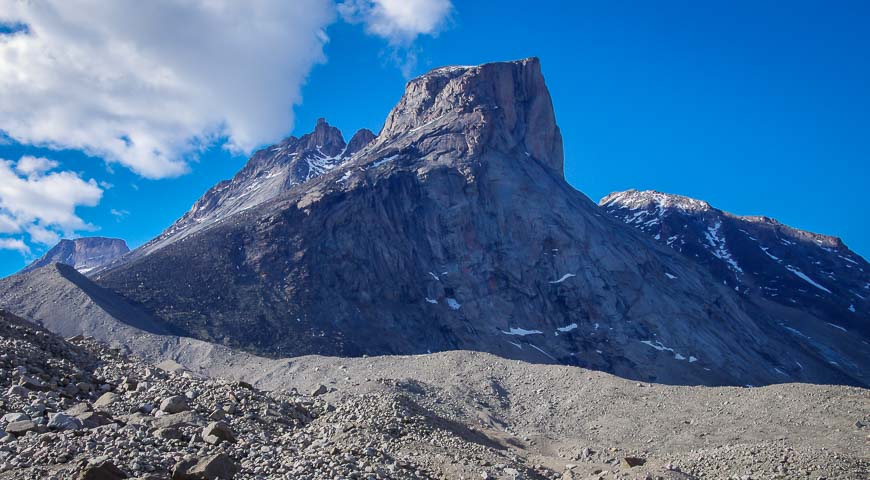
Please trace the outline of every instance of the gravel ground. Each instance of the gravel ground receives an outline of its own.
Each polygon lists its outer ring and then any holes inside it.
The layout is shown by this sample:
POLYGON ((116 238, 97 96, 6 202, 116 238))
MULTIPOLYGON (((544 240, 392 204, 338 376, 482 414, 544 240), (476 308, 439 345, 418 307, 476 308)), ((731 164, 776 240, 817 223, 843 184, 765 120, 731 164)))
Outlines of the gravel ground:
POLYGON ((30 323, 2 313, 0 337, 0 479, 207 478, 413 478, 682 479, 697 478, 748 479, 787 478, 866 479, 870 470, 870 391, 851 387, 787 384, 758 388, 678 387, 632 382, 602 373, 575 368, 528 364, 473 352, 452 352, 429 355, 348 359, 313 357, 278 360, 255 359, 240 365, 231 358, 191 372, 172 360, 155 366, 83 336, 65 341, 30 323))

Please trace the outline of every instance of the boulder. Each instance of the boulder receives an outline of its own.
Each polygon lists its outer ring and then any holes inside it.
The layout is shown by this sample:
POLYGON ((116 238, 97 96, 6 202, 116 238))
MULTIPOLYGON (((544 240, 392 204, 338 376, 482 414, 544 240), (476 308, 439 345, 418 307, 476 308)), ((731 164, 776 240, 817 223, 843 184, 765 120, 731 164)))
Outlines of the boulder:
POLYGON ((110 406, 120 400, 120 396, 115 393, 111 392, 106 392, 97 399, 93 404, 93 408, 101 408, 110 406))
POLYGON ((73 406, 63 412, 68 415, 76 417, 92 411, 91 406, 87 403, 83 402, 73 406))
POLYGON ((94 412, 88 412, 83 414, 76 417, 82 423, 82 427, 88 429, 95 428, 113 423, 111 419, 101 414, 94 412))
POLYGON ((47 425, 48 428, 54 430, 77 430, 82 428, 82 421, 72 416, 62 413, 56 413, 51 415, 47 425))
POLYGON ((328 388, 324 385, 321 384, 315 389, 311 392, 311 397, 316 397, 327 393, 328 392, 328 388))
POLYGON ((178 462, 173 470, 172 476, 172 480, 230 480, 241 470, 240 465, 227 454, 222 453, 199 459, 189 459, 178 462))
POLYGON ((154 420, 153 425, 156 428, 164 428, 191 425, 205 425, 205 421, 194 412, 191 411, 181 412, 181 413, 165 415, 158 417, 154 420))
POLYGON ((201 434, 202 437, 205 442, 211 444, 216 445, 224 441, 235 443, 236 441, 235 435, 230 426, 225 423, 220 421, 216 421, 208 424, 203 430, 201 434))
POLYGON ((2 417, 2 422, 9 423, 29 420, 31 419, 27 414, 19 412, 15 412, 13 413, 8 413, 2 417))
POLYGON ((36 423, 30 420, 23 420, 10 423, 5 428, 6 432, 12 435, 19 436, 23 435, 31 431, 37 431, 39 427, 36 423))
POLYGON ((29 390, 21 385, 15 385, 10 387, 7 391, 7 395, 13 396, 17 396, 26 398, 28 396, 29 390))
POLYGON ((50 390, 50 387, 42 381, 36 378, 28 376, 22 376, 19 385, 29 390, 34 391, 45 391, 50 390))
POLYGON ((186 397, 179 395, 169 397, 163 400, 160 405, 160 410, 167 413, 172 414, 188 411, 190 409, 186 397))
POLYGON ((128 476, 110 461, 106 461, 95 464, 88 465, 84 468, 79 476, 79 480, 119 480, 128 478, 128 476))

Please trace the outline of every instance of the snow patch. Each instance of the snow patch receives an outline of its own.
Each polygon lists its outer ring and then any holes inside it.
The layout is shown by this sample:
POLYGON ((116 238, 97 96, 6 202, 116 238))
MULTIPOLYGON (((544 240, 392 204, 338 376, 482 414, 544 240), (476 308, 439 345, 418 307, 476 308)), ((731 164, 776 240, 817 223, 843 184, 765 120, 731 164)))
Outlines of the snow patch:
POLYGON ((845 328, 841 326, 828 322, 826 322, 827 324, 844 332, 848 332, 849 331, 845 328))
POLYGON ((809 339, 812 338, 806 335, 802 332, 792 327, 784 326, 782 327, 784 328, 793 334, 799 337, 809 339))
POLYGON ((571 273, 566 273, 561 277, 557 280, 548 282, 554 284, 562 283, 563 282, 567 279, 573 277, 577 276, 576 275, 571 273))
MULTIPOLYGON (((642 340, 641 343, 649 346, 659 351, 666 351, 674 354, 674 359, 681 361, 688 360, 685 356, 671 348, 665 346, 659 341, 642 340)), ((688 359, 689 363, 694 363, 698 359, 693 356, 689 356, 688 359)))
POLYGON ((852 259, 841 255, 838 255, 841 259, 846 260, 846 261, 856 265, 859 265, 859 263, 852 259))
POLYGON ((817 288, 824 291, 828 293, 832 293, 830 290, 819 284, 803 273, 798 269, 788 264, 785 268, 803 280, 817 288))
POLYGON ((386 157, 375 162, 371 164, 370 168, 376 168, 384 164, 392 161, 398 158, 400 156, 398 155, 391 155, 393 156, 386 157))
POLYGON ((352 176, 352 172, 353 171, 349 170, 344 173, 342 177, 337 180, 338 183, 344 183, 352 176))
POLYGON ((773 255, 768 252, 769 248, 760 246, 759 247, 767 256, 776 261, 779 262, 781 261, 780 258, 773 255))
POLYGON ((667 272, 665 272, 665 276, 672 280, 677 279, 678 277, 667 272))
POLYGON ((538 330, 528 330, 521 328, 515 328, 511 327, 508 331, 503 331, 501 332, 507 335, 522 336, 537 334, 543 334, 543 332, 538 330))
POLYGON ((427 302, 431 304, 438 304, 438 301, 439 300, 426 297, 425 299, 426 301, 427 302))
POLYGON ((556 361, 557 359, 542 349, 530 343, 528 345, 537 350, 541 353, 553 360, 556 361))
POLYGON ((578 328, 578 325, 575 323, 573 323, 563 327, 559 327, 556 329, 560 332, 569 332, 573 330, 578 328))
POLYGON ((726 263, 730 269, 738 273, 743 273, 742 269, 733 258, 727 247, 724 237, 720 236, 720 231, 722 224, 721 220, 718 220, 715 224, 709 227, 705 232, 705 236, 710 247, 712 247, 712 254, 726 263))
POLYGON ((452 298, 446 298, 446 302, 449 308, 453 310, 459 310, 461 306, 457 301, 456 299, 452 298))

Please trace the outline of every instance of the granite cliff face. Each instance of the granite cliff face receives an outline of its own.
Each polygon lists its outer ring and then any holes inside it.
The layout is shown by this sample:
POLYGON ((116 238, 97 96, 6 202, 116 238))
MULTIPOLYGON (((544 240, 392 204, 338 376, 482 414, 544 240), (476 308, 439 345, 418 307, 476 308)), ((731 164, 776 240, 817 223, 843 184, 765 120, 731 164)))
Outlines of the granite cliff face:
POLYGON ((129 252, 129 248, 124 240, 118 239, 98 237, 85 237, 72 240, 64 239, 42 256, 23 269, 22 272, 30 271, 54 263, 60 263, 71 266, 82 273, 87 273, 129 252))
MULTIPOLYGON (((762 384, 795 381, 867 384, 867 346, 865 334, 803 325, 814 320, 781 305, 734 289, 704 263, 661 244, 603 210, 564 181, 562 139, 537 58, 510 62, 436 69, 408 83, 404 96, 389 114, 379 136, 361 130, 346 145, 339 131, 320 121, 313 133, 258 151, 240 173, 210 190, 188 213, 155 240, 93 273, 94 292, 118 297, 111 302, 140 312, 152 327, 269 356, 411 354, 467 348, 540 363, 563 363, 607 371, 632 379, 685 384, 762 384), (813 337, 811 342, 789 333, 794 330, 813 337)), ((16 309, 26 310, 29 300, 12 289, 34 283, 11 280, 0 284, 0 298, 14 298, 16 309)))

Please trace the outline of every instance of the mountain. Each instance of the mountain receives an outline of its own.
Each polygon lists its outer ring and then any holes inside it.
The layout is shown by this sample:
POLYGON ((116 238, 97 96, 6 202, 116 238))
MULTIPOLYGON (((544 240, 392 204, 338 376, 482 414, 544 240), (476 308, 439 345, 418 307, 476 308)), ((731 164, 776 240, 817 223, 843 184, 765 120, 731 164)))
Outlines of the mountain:
POLYGON ((801 329, 803 317, 785 317, 724 284, 704 266, 614 219, 564 180, 562 138, 538 59, 437 69, 411 81, 376 138, 361 133, 360 148, 349 148, 336 130, 321 121, 312 133, 257 152, 238 176, 211 189, 188 213, 155 240, 92 275, 95 282, 140 308, 174 332, 270 356, 408 354, 458 349, 478 350, 535 362, 581 365, 631 378, 671 383, 744 385, 797 381, 864 384, 868 357, 862 337, 833 328, 814 339, 823 349, 787 332, 801 329))
POLYGON ((841 239, 796 229, 764 216, 737 216, 715 208, 701 200, 653 191, 628 191, 611 193, 599 202, 607 213, 704 266, 716 279, 770 312, 779 322, 787 334, 823 354, 832 365, 843 365, 856 370, 866 363, 870 334, 870 264, 846 246, 841 239), (858 341, 846 342, 844 337, 851 337, 858 341))
POLYGON ((63 332, 90 331, 152 353, 181 351, 184 336, 265 356, 410 354, 465 349, 539 363, 562 363, 611 372, 627 378, 676 384, 755 385, 796 381, 867 385, 868 352, 866 331, 839 320, 828 323, 817 316, 726 283, 700 259, 675 251, 614 217, 564 181, 562 139, 538 59, 436 69, 410 82, 377 136, 363 129, 346 143, 340 132, 321 119, 311 133, 256 152, 239 174, 209 190, 184 216, 151 242, 89 273, 89 280, 69 268, 49 266, 0 281, 0 302, 11 311, 63 332))
POLYGON ((23 269, 22 272, 30 271, 54 263, 61 263, 71 266, 82 273, 87 273, 129 252, 129 248, 124 240, 111 238, 97 237, 84 237, 71 240, 63 239, 44 255, 23 269))
POLYGON ((856 332, 868 338, 870 333, 870 264, 846 246, 841 239, 796 229, 764 216, 736 216, 715 208, 703 201, 660 192, 630 190, 610 194, 599 202, 608 213, 647 234, 660 243, 666 245, 706 266, 716 278, 743 294, 754 294, 791 308, 796 308, 825 320, 831 328, 856 332))
POLYGON ((367 129, 358 130, 349 142, 345 142, 341 132, 320 118, 312 132, 298 138, 291 136, 278 143, 255 152, 247 163, 232 179, 220 182, 203 195, 186 214, 156 238, 135 251, 131 259, 163 247, 235 214, 263 203, 293 188, 334 169, 374 140, 375 135, 367 129))

